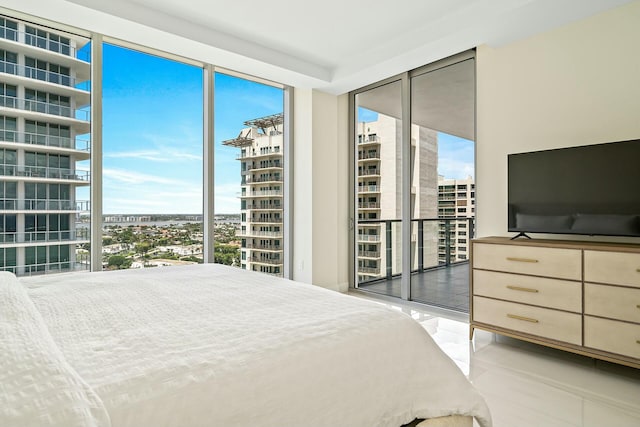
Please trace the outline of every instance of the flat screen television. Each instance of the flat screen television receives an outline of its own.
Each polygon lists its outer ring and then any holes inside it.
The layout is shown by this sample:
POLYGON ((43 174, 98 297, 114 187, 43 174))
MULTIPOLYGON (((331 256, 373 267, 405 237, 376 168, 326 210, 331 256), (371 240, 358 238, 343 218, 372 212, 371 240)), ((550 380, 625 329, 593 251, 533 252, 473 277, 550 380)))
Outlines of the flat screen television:
POLYGON ((626 141, 514 154, 508 155, 508 231, 522 233, 549 233, 640 237, 640 140, 626 141))

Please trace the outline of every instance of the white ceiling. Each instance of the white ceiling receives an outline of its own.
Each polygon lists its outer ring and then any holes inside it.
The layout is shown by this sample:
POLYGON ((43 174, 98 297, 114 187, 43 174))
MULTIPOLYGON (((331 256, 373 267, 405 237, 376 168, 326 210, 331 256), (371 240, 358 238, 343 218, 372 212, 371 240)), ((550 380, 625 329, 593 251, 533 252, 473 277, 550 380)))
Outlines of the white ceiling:
POLYGON ((296 86, 317 88, 335 94, 343 93, 387 77, 483 44, 500 45, 577 20, 626 3, 631 0, 398 0, 393 2, 378 0, 270 0, 266 1, 238 0, 3 0, 3 5, 10 8, 203 61, 296 86))

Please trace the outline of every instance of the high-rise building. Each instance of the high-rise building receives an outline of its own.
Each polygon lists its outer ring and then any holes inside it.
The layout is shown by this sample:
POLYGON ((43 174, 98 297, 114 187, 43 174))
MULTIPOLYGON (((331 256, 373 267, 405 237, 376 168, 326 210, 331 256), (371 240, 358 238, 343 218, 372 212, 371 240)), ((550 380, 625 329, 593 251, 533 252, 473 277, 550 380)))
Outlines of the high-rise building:
POLYGON ((284 268, 283 232, 283 114, 276 114, 244 122, 246 128, 242 129, 238 137, 224 141, 223 145, 239 148, 240 152, 238 159, 241 165, 241 229, 239 236, 241 240, 241 268, 281 276, 284 268))
POLYGON ((88 210, 88 202, 76 200, 76 187, 89 185, 89 172, 76 169, 76 163, 90 159, 88 138, 81 137, 90 131, 89 113, 86 109, 90 103, 90 63, 86 60, 80 59, 78 53, 90 40, 0 15, 0 270, 8 270, 20 275, 69 270, 89 265, 80 261, 77 251, 78 245, 90 242, 86 228, 76 228, 76 221, 80 213, 88 210))
MULTIPOLYGON (((358 221, 357 246, 358 262, 358 279, 359 283, 399 274, 402 270, 402 240, 401 236, 402 200, 402 164, 401 133, 402 121, 379 113, 376 121, 360 122, 357 128, 358 203, 357 207, 358 221)), ((411 146, 413 175, 411 190, 411 214, 413 219, 435 219, 437 212, 437 172, 438 140, 436 131, 413 124, 411 128, 411 146)), ((412 261, 412 268, 418 268, 418 230, 415 226, 411 233, 412 261)), ((437 261, 437 253, 433 246, 426 245, 423 254, 423 265, 431 265, 437 261)), ((434 224, 427 222, 426 227, 434 224)))
POLYGON ((470 247, 470 240, 474 234, 475 200, 475 184, 473 179, 470 175, 465 179, 446 179, 442 176, 438 176, 438 217, 447 218, 451 220, 440 223, 440 227, 438 247, 439 259, 441 263, 445 263, 448 255, 450 262, 462 261, 468 259, 470 247))

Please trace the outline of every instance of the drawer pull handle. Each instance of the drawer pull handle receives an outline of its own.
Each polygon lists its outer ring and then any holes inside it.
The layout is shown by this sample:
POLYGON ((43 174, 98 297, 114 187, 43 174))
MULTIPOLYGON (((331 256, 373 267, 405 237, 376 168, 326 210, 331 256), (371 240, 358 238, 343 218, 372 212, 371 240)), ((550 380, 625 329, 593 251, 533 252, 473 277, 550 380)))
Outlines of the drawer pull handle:
POLYGON ((636 343, 639 344, 640 344, 640 340, 636 340, 636 343))
POLYGON ((539 291, 539 290, 531 288, 521 287, 517 286, 507 285, 507 288, 512 290, 528 292, 534 293, 538 293, 539 291))
POLYGON ((539 261, 535 259, 526 258, 510 257, 505 258, 509 261, 525 262, 530 263, 538 263, 539 261))
POLYGON ((507 317, 514 319, 519 320, 525 321, 533 323, 538 323, 540 322, 536 319, 530 318, 512 314, 507 314, 507 317))
POLYGON ((637 267, 636 272, 639 272, 640 274, 640 268, 638 268, 637 267))

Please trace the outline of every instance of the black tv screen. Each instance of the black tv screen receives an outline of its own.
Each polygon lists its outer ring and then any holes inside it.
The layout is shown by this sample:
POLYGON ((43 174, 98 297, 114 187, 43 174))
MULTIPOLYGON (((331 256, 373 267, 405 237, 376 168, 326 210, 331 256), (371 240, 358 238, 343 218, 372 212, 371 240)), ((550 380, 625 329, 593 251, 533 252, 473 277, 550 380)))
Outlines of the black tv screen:
POLYGON ((625 141, 508 155, 508 230, 513 232, 627 236, 640 236, 640 140, 625 141))

